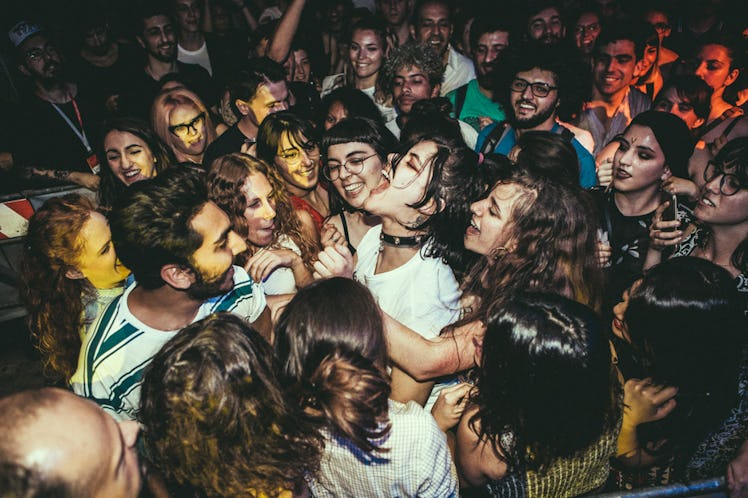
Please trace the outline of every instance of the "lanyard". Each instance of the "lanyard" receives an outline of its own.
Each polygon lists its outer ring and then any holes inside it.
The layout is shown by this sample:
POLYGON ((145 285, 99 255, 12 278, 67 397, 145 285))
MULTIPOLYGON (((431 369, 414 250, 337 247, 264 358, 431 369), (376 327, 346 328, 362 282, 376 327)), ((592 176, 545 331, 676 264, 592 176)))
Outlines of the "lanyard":
POLYGON ((49 102, 52 106, 64 120, 85 147, 87 153, 92 153, 92 149, 85 133, 81 115, 75 99, 71 95, 71 102, 73 106, 78 123, 80 126, 80 131, 70 119, 65 112, 61 110, 57 104, 49 102))

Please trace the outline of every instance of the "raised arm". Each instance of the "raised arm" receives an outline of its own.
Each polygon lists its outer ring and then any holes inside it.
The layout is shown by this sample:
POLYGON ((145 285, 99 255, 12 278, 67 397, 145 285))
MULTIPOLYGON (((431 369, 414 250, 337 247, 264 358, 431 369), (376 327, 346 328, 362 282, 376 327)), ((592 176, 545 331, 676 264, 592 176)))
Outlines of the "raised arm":
POLYGON ((281 18, 277 27, 271 38, 266 56, 281 64, 287 59, 290 53, 293 39, 296 33, 305 4, 307 0, 292 0, 292 1, 281 18))

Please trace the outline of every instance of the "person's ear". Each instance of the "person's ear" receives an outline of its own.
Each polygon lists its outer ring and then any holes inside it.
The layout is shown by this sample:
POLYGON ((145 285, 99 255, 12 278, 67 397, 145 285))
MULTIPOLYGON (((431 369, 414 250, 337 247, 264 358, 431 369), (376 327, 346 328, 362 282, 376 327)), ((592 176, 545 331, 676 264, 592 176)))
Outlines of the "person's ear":
POLYGON ((234 103, 236 107, 242 115, 243 116, 247 116, 250 112, 249 102, 240 99, 236 99, 234 103))
POLYGON ((86 277, 77 268, 73 267, 69 267, 65 272, 65 277, 68 279, 72 280, 85 279, 86 277))
POLYGON ((694 121, 692 129, 696 129, 700 127, 705 123, 705 119, 703 118, 698 118, 694 121))
POLYGON ((176 264, 169 264, 163 266, 161 269, 160 275, 163 281, 168 285, 176 289, 183 290, 187 290, 196 280, 193 270, 176 264))
POLYGON ((731 70, 727 77, 725 81, 725 87, 729 86, 736 81, 741 71, 737 68, 731 70))
POLYGON ((432 89, 432 91, 430 97, 431 98, 439 97, 441 88, 441 83, 437 83, 432 89))

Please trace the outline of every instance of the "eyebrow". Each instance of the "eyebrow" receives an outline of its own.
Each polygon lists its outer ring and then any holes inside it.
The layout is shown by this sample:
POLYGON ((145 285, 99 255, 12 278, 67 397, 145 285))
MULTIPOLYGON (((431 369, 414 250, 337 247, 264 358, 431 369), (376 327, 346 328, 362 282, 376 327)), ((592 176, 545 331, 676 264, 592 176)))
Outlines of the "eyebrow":
POLYGON ((655 150, 649 147, 641 145, 638 145, 636 148, 640 150, 643 150, 648 151, 654 154, 655 154, 655 150))
POLYGON ((100 246, 97 254, 101 254, 106 246, 110 244, 111 244, 111 239, 110 239, 100 246))
POLYGON ((218 239, 217 238, 213 245, 219 246, 226 240, 231 230, 231 226, 229 225, 221 234, 218 239))

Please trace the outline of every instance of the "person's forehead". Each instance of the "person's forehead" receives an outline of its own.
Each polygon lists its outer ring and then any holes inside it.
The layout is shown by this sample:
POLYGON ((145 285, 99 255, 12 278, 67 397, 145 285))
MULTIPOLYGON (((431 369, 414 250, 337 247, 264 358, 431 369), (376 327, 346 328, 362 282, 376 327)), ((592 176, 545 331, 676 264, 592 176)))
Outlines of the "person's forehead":
POLYGON ((31 49, 38 48, 43 48, 51 44, 50 40, 46 35, 41 33, 36 34, 32 35, 22 42, 19 46, 19 50, 23 53, 31 49))
POLYGON ((421 19, 440 20, 449 20, 449 10, 445 4, 439 3, 433 2, 435 3, 427 3, 422 6, 420 10, 419 15, 421 19))
POLYGON ((207 201, 193 218, 191 222, 192 228, 203 237, 203 245, 214 244, 219 237, 230 225, 228 215, 215 204, 211 201, 207 201))
POLYGON ((532 83, 535 82, 544 82, 553 85, 556 80, 556 76, 554 72, 536 67, 529 70, 523 71, 518 71, 514 77, 526 79, 532 83))
POLYGON ((585 26, 590 24, 599 23, 599 19, 596 13, 590 12, 586 12, 581 14, 577 20, 576 26, 585 26))
POLYGON ((482 33, 478 39, 478 45, 506 44, 508 43, 509 34, 508 31, 498 30, 497 31, 482 33))
POLYGON ((633 41, 624 39, 614 41, 600 47, 600 52, 613 56, 624 55, 629 55, 635 58, 635 45, 633 41))
POLYGON ((560 12, 558 8, 554 6, 549 6, 533 14, 529 17, 529 21, 532 22, 537 20, 541 20, 550 19, 556 17, 560 17, 560 12))
POLYGON ((144 29, 147 30, 154 28, 161 28, 172 25, 170 19, 166 15, 161 14, 146 18, 143 20, 144 29))
POLYGON ((710 60, 729 61, 729 57, 727 48, 721 45, 715 44, 707 44, 700 49, 696 57, 702 60, 710 60))
POLYGON ((273 81, 266 81, 258 86, 256 93, 256 98, 260 101, 264 103, 276 101, 285 100, 288 92, 285 81, 271 82, 273 81))
POLYGON ((406 66, 402 66, 395 71, 395 77, 409 78, 421 76, 425 77, 426 76, 422 68, 417 66, 411 65, 406 66))
POLYGON ((663 11, 651 10, 646 13, 646 18, 647 22, 652 23, 656 23, 663 22, 667 23, 668 21, 667 15, 663 11))

